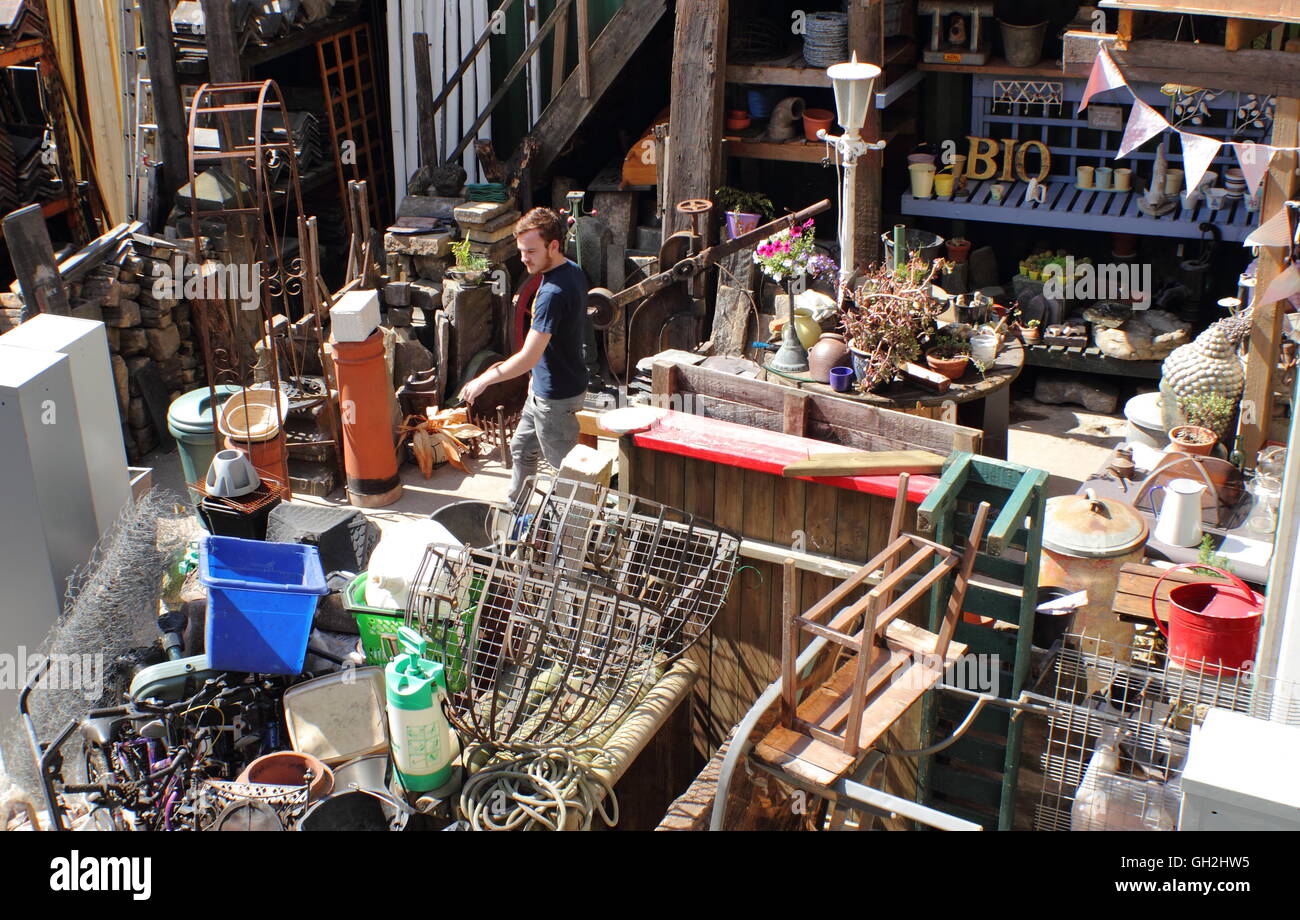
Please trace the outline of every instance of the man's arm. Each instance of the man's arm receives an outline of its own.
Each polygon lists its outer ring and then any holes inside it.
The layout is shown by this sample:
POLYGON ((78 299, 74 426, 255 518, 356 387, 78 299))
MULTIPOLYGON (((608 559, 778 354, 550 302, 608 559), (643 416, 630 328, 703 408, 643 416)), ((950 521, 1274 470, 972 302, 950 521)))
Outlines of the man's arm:
POLYGON ((532 370, 540 360, 551 338, 551 334, 542 332, 534 328, 529 331, 521 350, 504 361, 488 369, 465 385, 461 393, 462 399, 472 404, 488 386, 520 376, 532 370))

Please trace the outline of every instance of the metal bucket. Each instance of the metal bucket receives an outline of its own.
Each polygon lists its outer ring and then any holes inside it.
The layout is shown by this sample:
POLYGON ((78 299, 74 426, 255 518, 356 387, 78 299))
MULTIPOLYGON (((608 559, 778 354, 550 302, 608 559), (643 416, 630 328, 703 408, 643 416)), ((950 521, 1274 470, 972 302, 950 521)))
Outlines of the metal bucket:
MULTIPOLYGON (((936 234, 921 230, 907 229, 905 239, 908 252, 917 252, 923 261, 930 262, 943 257, 945 253, 944 238, 936 234)), ((884 246, 886 265, 893 265, 893 233, 891 231, 880 235, 884 246)))
POLYGON ((1177 565, 1165 571, 1157 582, 1152 597, 1152 612, 1155 623, 1167 640, 1169 659, 1183 666, 1214 675, 1226 670, 1238 671, 1249 670, 1253 662, 1261 623, 1264 597, 1229 572, 1197 563, 1177 565), (1212 571, 1230 580, 1230 585, 1205 582, 1176 585, 1169 593, 1169 624, 1167 630, 1158 613, 1157 600, 1160 583, 1173 572, 1184 567, 1212 571))
POLYGON ((1007 64, 1013 67, 1032 67, 1039 63, 1048 23, 1044 21, 1033 25, 1018 25, 999 20, 1007 64))

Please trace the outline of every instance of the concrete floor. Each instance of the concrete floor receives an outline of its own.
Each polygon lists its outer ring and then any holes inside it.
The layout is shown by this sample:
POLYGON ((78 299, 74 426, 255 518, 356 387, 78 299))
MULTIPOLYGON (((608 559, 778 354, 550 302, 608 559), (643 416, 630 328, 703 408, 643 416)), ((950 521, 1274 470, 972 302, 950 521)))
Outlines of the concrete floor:
POLYGON ((1109 416, 1091 413, 1081 407, 1043 404, 1025 396, 1013 400, 1009 433, 1008 459, 1013 462, 1045 470, 1050 474, 1048 497, 1074 493, 1082 482, 1101 468, 1114 447, 1124 439, 1127 423, 1122 415, 1109 416))
MULTIPOLYGON (((1076 406, 1047 406, 1028 397, 1013 400, 1009 436, 1009 460, 1049 471, 1049 496, 1072 494, 1089 475, 1099 469, 1115 444, 1122 440, 1126 422, 1121 416, 1096 415, 1076 406)), ((505 502, 511 472, 495 458, 468 459, 469 476, 446 464, 435 468, 431 479, 425 480, 416 465, 404 464, 399 473, 405 489, 400 500, 384 508, 363 510, 381 529, 395 521, 419 519, 454 501, 469 499, 505 502)), ((153 467, 153 483, 179 493, 185 489, 178 454, 175 449, 150 453, 143 465, 153 467)), ((328 500, 308 495, 295 496, 295 500, 322 505, 347 505, 346 494, 339 488, 328 500)), ((601 450, 616 453, 616 442, 602 439, 601 450)))

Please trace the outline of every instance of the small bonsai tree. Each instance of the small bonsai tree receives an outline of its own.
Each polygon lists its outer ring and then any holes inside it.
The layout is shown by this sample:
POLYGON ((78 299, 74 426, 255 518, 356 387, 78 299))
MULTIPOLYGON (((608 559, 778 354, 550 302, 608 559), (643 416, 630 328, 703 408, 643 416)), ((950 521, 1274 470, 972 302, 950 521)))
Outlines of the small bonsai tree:
POLYGON ((1199 426, 1213 431, 1221 439, 1226 433, 1235 413, 1236 403, 1220 393, 1196 393, 1179 399, 1179 406, 1189 425, 1199 426))
POLYGON ((775 209, 771 201, 765 196, 759 193, 751 192, 727 186, 716 189, 714 202, 723 209, 724 213, 742 213, 757 214, 764 218, 770 219, 774 213, 775 209))

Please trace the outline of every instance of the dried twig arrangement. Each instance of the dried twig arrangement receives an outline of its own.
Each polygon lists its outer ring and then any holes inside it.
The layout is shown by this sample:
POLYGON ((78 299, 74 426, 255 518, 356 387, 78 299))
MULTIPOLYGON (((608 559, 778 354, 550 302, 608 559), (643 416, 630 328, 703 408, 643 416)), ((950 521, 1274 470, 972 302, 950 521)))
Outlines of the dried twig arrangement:
POLYGON ((884 264, 877 265, 867 271, 854 293, 853 303, 842 308, 841 313, 848 344, 866 357, 855 357, 855 364, 859 365, 857 388, 865 394, 894 379, 906 363, 916 361, 922 354, 922 344, 936 332, 936 318, 943 309, 932 297, 932 280, 945 264, 941 259, 929 264, 913 253, 907 265, 896 270, 884 264))

